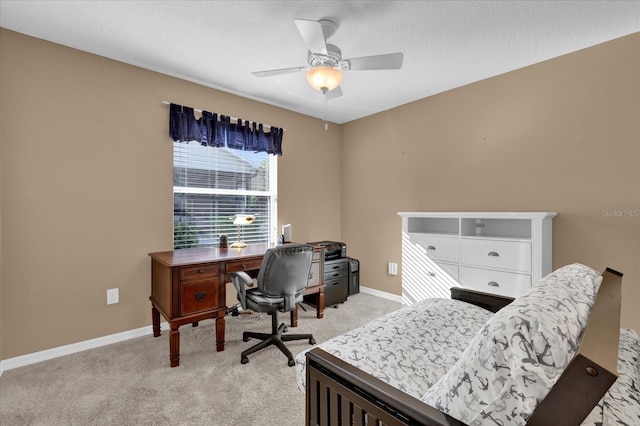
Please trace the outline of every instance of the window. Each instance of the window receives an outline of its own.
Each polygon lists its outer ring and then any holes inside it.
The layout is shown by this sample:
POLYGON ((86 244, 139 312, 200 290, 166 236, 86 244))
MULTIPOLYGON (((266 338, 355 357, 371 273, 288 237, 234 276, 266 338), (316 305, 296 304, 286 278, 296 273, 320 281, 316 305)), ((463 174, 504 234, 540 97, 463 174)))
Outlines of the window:
POLYGON ((197 142, 182 143, 173 141, 174 242, 174 249, 180 249, 196 247, 219 247, 220 235, 227 235, 229 242, 243 241, 249 244, 276 243, 277 157, 263 152, 254 152, 225 148, 216 148, 204 146, 197 142), (234 214, 252 214, 257 217, 252 224, 241 227, 240 231, 231 221, 234 214))

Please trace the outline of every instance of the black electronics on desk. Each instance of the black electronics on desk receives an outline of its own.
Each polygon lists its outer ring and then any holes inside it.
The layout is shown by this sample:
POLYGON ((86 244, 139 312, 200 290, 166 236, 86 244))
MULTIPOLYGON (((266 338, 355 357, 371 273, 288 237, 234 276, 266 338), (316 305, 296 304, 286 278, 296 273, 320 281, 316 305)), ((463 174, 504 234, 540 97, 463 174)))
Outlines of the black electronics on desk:
MULTIPOLYGON (((316 246, 323 246, 325 255, 324 272, 325 296, 324 303, 326 307, 333 306, 346 301, 349 294, 350 273, 349 272, 349 259, 346 253, 346 246, 344 243, 332 241, 320 241, 307 243, 316 246)), ((305 301, 313 303, 313 299, 308 300, 305 296, 305 301)))

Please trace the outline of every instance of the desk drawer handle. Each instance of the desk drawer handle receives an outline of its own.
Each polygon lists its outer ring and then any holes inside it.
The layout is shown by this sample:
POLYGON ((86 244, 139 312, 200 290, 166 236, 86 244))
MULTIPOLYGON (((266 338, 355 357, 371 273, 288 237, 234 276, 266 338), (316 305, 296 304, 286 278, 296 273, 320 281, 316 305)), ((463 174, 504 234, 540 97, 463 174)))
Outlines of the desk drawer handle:
POLYGON ((207 293, 205 292, 198 292, 200 293, 195 293, 194 296, 196 300, 196 301, 200 302, 204 301, 205 297, 207 293))
POLYGON ((241 267, 241 269, 246 269, 247 268, 246 264, 242 264, 241 267))
POLYGON ((488 256, 493 257, 499 257, 499 253, 495 252, 496 251, 492 251, 488 253, 488 256))
POLYGON ((499 284, 498 283, 494 281, 490 281, 488 284, 490 286, 495 287, 499 287, 499 284))
POLYGON ((203 274, 205 271, 202 269, 198 269, 197 272, 197 274, 203 274))
POLYGON ((429 245, 427 248, 427 250, 435 251, 436 249, 436 247, 432 245, 429 245))

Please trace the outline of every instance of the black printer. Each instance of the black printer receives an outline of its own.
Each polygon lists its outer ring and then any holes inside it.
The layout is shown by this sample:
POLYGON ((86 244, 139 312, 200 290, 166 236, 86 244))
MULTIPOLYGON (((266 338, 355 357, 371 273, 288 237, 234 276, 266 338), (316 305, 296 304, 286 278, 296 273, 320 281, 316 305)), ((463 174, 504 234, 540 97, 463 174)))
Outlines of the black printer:
POLYGON ((331 241, 319 241, 315 242, 309 242, 308 244, 316 246, 320 246, 324 248, 325 257, 325 261, 339 259, 347 257, 346 248, 346 244, 341 242, 331 241))

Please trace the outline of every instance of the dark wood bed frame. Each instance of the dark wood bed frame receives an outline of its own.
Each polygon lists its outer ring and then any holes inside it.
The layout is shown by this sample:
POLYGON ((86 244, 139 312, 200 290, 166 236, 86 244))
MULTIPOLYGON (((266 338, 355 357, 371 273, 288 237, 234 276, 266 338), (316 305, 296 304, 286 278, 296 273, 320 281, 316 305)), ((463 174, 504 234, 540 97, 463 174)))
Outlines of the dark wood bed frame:
MULTIPOLYGON (((459 421, 318 348, 307 352, 306 375, 306 425, 338 426, 427 425, 465 425, 459 421)), ((584 334, 578 353, 544 400, 540 403, 527 424, 539 426, 555 424, 570 425, 579 425, 617 378, 617 365, 620 322, 620 306, 622 274, 614 270, 607 268, 584 334)), ((512 299, 460 288, 452 288, 452 298, 475 304, 495 312, 510 303, 512 299)))

